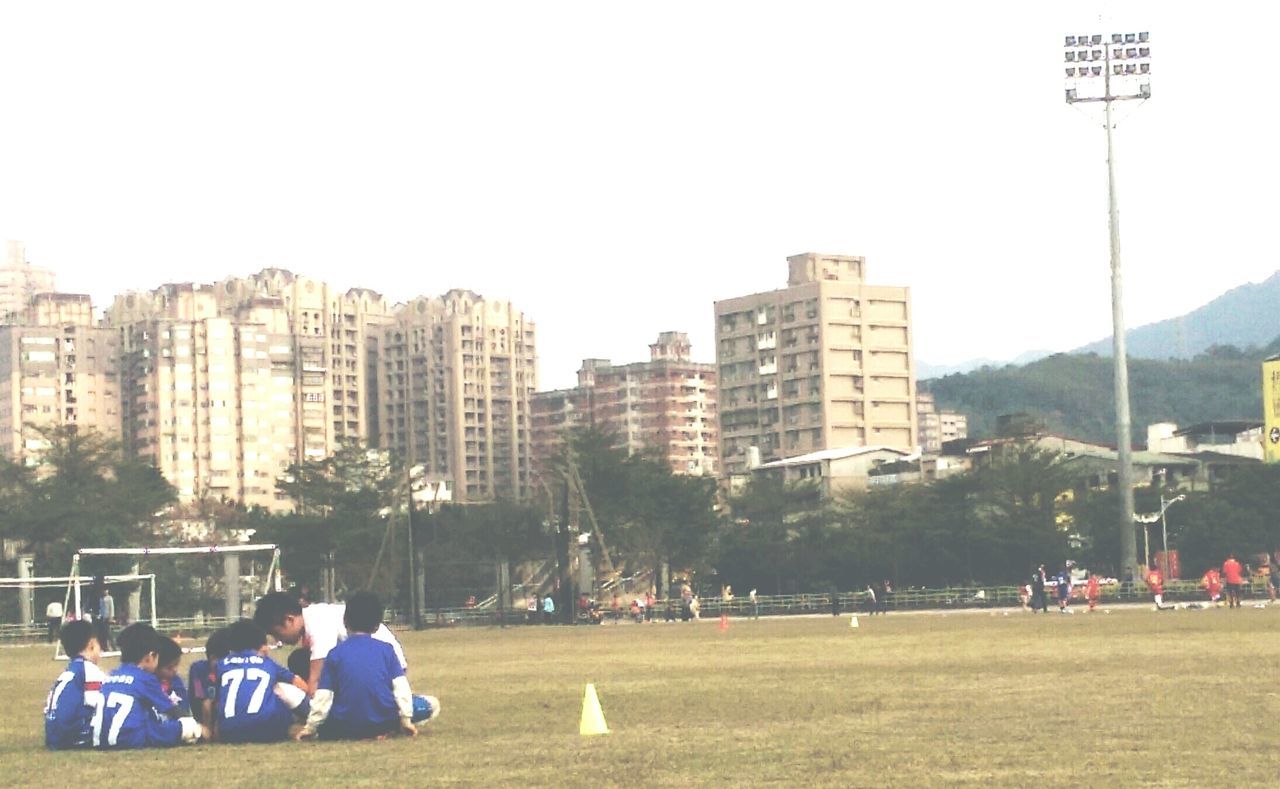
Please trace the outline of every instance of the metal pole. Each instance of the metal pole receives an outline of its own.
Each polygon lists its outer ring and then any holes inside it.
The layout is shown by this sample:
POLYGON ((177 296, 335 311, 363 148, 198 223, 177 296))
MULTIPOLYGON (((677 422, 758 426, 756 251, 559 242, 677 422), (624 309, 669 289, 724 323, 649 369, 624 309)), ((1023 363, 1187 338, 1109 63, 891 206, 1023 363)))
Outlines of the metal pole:
POLYGON ((419 602, 419 593, 417 581, 417 572, 416 551, 414 542, 412 466, 406 465, 405 479, 406 489, 406 522, 408 534, 410 605, 412 626, 416 629, 422 629, 421 613, 419 602))
POLYGON ((1137 573, 1136 550, 1136 536, 1133 526, 1134 505, 1131 442, 1131 428, 1121 270, 1119 212, 1115 168, 1116 155, 1113 137, 1112 98, 1110 87, 1110 46, 1104 46, 1104 123, 1106 131, 1111 281, 1113 321, 1113 357, 1117 447, 1119 465, 1117 483, 1120 489, 1121 571, 1127 570, 1136 577, 1137 573))
POLYGON ((1168 505, 1161 495, 1161 511, 1163 556, 1162 569, 1162 573, 1167 582, 1169 578, 1169 550, 1167 536, 1167 521, 1165 513, 1168 505))

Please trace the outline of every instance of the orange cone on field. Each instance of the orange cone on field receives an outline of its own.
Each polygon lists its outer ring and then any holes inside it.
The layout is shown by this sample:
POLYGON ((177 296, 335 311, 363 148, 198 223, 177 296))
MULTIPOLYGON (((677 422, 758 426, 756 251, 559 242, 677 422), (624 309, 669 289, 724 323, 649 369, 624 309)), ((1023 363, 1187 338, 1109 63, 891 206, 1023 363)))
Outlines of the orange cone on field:
POLYGON ((588 683, 585 690, 580 721, 580 735, 584 736, 599 735, 610 733, 602 712, 594 684, 588 683))
POLYGON ((729 621, 728 614, 722 613, 720 620, 719 628, 721 632, 726 632, 729 628, 729 621))

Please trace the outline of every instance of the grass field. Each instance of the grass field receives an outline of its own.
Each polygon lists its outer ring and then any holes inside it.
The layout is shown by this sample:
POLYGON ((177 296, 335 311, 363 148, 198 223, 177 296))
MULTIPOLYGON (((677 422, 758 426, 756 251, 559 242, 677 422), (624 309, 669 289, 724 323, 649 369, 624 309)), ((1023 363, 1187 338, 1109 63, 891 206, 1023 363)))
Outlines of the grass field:
POLYGON ((163 752, 50 754, 42 748, 41 704, 57 669, 44 648, 0 648, 0 677, 9 702, 0 709, 0 783, 57 785, 120 784, 312 785, 341 783, 500 786, 796 785, 1237 786, 1273 784, 1280 775, 1280 608, 1202 611, 1114 610, 1110 615, 929 614, 860 618, 861 628, 851 631, 847 617, 734 620, 724 633, 715 623, 445 630, 400 634, 410 656, 413 687, 440 696, 444 713, 417 738, 353 744, 205 745, 163 752), (580 738, 577 728, 585 682, 595 682, 611 735, 580 738))

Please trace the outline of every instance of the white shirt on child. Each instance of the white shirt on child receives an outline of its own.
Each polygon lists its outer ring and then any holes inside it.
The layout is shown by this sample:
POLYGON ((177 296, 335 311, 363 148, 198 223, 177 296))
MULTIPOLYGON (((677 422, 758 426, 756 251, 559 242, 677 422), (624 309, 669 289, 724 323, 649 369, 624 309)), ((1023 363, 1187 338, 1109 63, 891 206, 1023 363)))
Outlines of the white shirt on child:
MULTIPOLYGON (((311 660, 323 660, 338 643, 347 639, 348 633, 344 622, 345 604, 313 603, 303 608, 302 612, 307 643, 311 651, 311 660)), ((377 630, 371 634, 373 638, 390 644, 395 652, 402 668, 407 669, 407 662, 401 645, 385 624, 380 624, 377 630)))

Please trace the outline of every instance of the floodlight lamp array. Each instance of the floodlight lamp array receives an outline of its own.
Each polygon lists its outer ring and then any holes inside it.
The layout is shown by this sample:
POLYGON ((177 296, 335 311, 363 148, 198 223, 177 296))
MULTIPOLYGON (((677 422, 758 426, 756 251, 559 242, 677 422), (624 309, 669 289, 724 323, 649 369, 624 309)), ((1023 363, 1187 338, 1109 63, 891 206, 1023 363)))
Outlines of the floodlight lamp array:
POLYGON ((1064 54, 1067 102, 1107 100, 1114 98, 1149 98, 1151 91, 1149 77, 1151 70, 1150 34, 1146 32, 1110 34, 1108 44, 1102 34, 1067 35, 1064 39, 1064 54), (1087 88, 1101 78, 1108 88, 1098 95, 1099 87, 1087 88))

